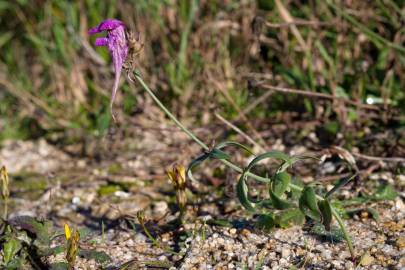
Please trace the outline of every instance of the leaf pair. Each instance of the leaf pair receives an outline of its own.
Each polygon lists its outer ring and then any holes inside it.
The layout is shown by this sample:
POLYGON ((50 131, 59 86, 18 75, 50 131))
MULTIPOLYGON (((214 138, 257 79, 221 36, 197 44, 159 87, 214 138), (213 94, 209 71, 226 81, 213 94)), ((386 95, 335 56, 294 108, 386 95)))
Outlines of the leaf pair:
POLYGON ((247 147, 244 145, 237 142, 230 141, 226 141, 217 145, 210 151, 208 151, 194 159, 189 165, 187 171, 187 175, 192 181, 196 181, 193 176, 192 174, 192 170, 199 165, 204 161, 208 159, 219 159, 226 160, 230 159, 230 155, 220 150, 228 146, 232 146, 240 148, 244 150, 250 154, 253 155, 252 151, 247 147))
POLYGON ((269 213, 271 214, 263 214, 259 216, 256 223, 258 227, 266 231, 268 231, 275 227, 285 228, 289 227, 293 225, 301 225, 305 222, 305 217, 300 210, 295 208, 283 210, 275 214, 269 213))
POLYGON ((310 186, 304 187, 304 189, 299 200, 299 208, 304 215, 318 222, 320 222, 325 226, 326 230, 330 231, 330 226, 332 219, 332 213, 331 206, 329 200, 325 199, 318 201, 314 189, 310 186))
MULTIPOLYGON (((292 162, 289 156, 281 152, 277 151, 271 151, 260 155, 253 159, 245 169, 239 179, 236 189, 238 198, 243 207, 249 211, 253 212, 258 202, 253 202, 249 197, 248 193, 249 193, 247 184, 247 180, 248 174, 253 167, 261 161, 267 159, 272 158, 280 160, 284 163, 281 164, 287 164, 292 165, 292 162)), ((287 188, 289 183, 281 183, 280 186, 277 186, 278 192, 280 189, 287 188)), ((283 167, 279 166, 278 173, 284 170, 288 167, 283 167)), ((268 179, 268 181, 261 181, 263 182, 268 183, 272 180, 268 179)), ((285 180, 285 177, 280 177, 283 179, 285 180)), ((270 189, 270 195, 272 192, 270 189)), ((277 198, 274 199, 277 201, 277 198)), ((277 195, 274 196, 277 197, 277 195)))

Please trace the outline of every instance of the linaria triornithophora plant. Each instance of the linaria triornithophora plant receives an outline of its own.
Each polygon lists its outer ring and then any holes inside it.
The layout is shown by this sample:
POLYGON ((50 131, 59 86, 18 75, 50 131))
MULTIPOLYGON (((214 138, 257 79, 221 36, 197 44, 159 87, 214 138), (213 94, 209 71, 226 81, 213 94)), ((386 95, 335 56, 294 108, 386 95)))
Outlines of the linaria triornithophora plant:
MULTIPOLYGON (((194 180, 192 170, 204 161, 211 159, 217 159, 232 169, 241 174, 237 184, 237 195, 240 202, 247 211, 257 214, 257 224, 264 229, 269 229, 275 227, 286 227, 292 224, 303 224, 306 217, 323 225, 327 232, 332 230, 331 224, 334 216, 347 243, 350 252, 353 258, 355 256, 351 240, 346 230, 340 214, 330 200, 331 195, 357 175, 357 168, 354 160, 348 152, 343 149, 334 149, 335 153, 342 157, 346 162, 353 175, 341 181, 333 188, 321 196, 316 194, 313 186, 300 186, 293 182, 291 176, 287 170, 299 161, 311 157, 301 156, 290 156, 278 151, 271 151, 256 156, 245 168, 241 168, 230 161, 231 157, 223 149, 230 146, 239 148, 253 154, 246 146, 236 142, 224 142, 210 148, 181 123, 161 102, 143 80, 139 72, 134 69, 133 62, 135 54, 132 49, 128 56, 128 48, 133 47, 135 35, 129 31, 124 33, 125 26, 121 21, 109 19, 103 22, 97 27, 90 30, 90 34, 107 31, 107 37, 96 40, 95 46, 107 45, 113 60, 115 71, 115 79, 112 96, 111 105, 114 100, 117 89, 120 71, 125 60, 131 63, 130 68, 126 68, 128 78, 132 81, 137 80, 156 103, 176 125, 204 149, 204 153, 191 162, 186 172, 189 179, 194 180), (254 174, 250 171, 260 162, 269 159, 279 160, 279 165, 271 175, 265 177, 254 174), (249 195, 249 182, 252 180, 267 184, 268 194, 267 198, 253 200, 249 195)), ((135 43, 139 42, 138 38, 135 43)))

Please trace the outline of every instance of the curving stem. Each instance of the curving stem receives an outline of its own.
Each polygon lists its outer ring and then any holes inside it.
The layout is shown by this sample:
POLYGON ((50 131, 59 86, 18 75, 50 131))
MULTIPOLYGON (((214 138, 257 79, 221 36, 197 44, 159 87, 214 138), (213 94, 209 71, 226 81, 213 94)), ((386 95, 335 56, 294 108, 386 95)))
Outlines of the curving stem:
MULTIPOLYGON (((134 71, 134 76, 146 91, 152 98, 156 103, 177 126, 205 150, 209 150, 209 147, 180 122, 163 104, 156 96, 150 88, 146 84, 143 80, 138 71, 134 71)), ((343 233, 348 247, 350 252, 353 260, 355 257, 354 249, 352 243, 352 242, 348 233, 342 219, 336 211, 333 206, 331 206, 332 214, 337 221, 343 233)), ((243 173, 243 169, 229 161, 228 160, 220 159, 220 161, 232 169, 240 173, 243 173)), ((268 183, 271 181, 269 178, 259 176, 250 172, 245 174, 255 179, 258 181, 268 183)), ((291 183, 290 182, 289 187, 294 190, 301 191, 304 189, 300 187, 291 183)), ((317 199, 323 200, 324 198, 316 194, 317 199)))

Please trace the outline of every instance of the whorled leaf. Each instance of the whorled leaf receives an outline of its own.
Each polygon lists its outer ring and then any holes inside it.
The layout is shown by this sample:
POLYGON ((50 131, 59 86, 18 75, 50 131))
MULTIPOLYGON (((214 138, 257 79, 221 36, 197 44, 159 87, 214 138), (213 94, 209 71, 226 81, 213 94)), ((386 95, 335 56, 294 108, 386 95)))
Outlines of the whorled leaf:
POLYGON ((273 207, 277 209, 284 210, 282 209, 287 209, 293 207, 294 205, 286 200, 282 199, 273 192, 271 188, 270 188, 269 192, 270 194, 270 198, 272 202, 273 207))
POLYGON ((318 202, 318 206, 321 213, 322 219, 322 223, 327 231, 330 231, 330 227, 332 220, 332 211, 331 206, 329 202, 329 200, 325 199, 318 202))
POLYGON ((394 200, 398 195, 393 186, 388 184, 383 184, 378 187, 376 191, 371 197, 371 199, 375 201, 386 200, 394 200))
POLYGON ((236 190, 237 194, 237 196, 240 202, 245 209, 252 212, 255 211, 255 207, 256 205, 255 203, 250 201, 249 198, 248 191, 248 187, 246 183, 246 177, 243 173, 237 184, 236 190))
POLYGON ((272 180, 271 184, 271 188, 273 191, 275 195, 280 196, 287 190, 291 181, 291 178, 289 174, 285 172, 278 172, 280 173, 276 173, 272 180))
POLYGON ((208 159, 224 159, 226 160, 230 158, 229 154, 226 153, 221 150, 222 149, 226 147, 231 146, 237 147, 242 149, 253 155, 252 151, 246 146, 237 142, 229 141, 224 141, 226 142, 222 142, 215 146, 212 150, 205 153, 199 156, 192 161, 189 165, 187 169, 187 176, 190 180, 195 181, 196 181, 192 174, 192 170, 204 161, 208 159))
POLYGON ((286 228, 291 226, 294 225, 300 225, 304 224, 305 220, 305 216, 304 215, 299 209, 295 208, 291 209, 289 209, 281 211, 275 215, 275 216, 274 220, 276 225, 282 228, 286 228))
POLYGON ((107 262, 112 261, 111 257, 106 254, 106 253, 102 251, 90 250, 85 249, 81 249, 80 248, 78 256, 91 260, 89 259, 93 259, 98 263, 102 264, 107 262))
POLYGON ((50 265, 50 270, 68 270, 68 266, 69 267, 67 263, 63 262, 57 262, 50 265))
POLYGON ((331 195, 337 191, 342 187, 344 186, 358 175, 359 174, 355 173, 354 174, 347 178, 340 181, 329 191, 327 193, 325 196, 325 198, 327 198, 331 196, 331 195))
POLYGON ((265 231, 269 231, 274 228, 276 224, 275 222, 274 215, 270 213, 268 214, 262 214, 258 216, 256 223, 257 227, 265 231))
POLYGON ((299 208, 303 213, 306 217, 307 216, 312 219, 319 222, 321 221, 321 215, 318 206, 315 192, 313 188, 309 186, 306 186, 303 190, 301 196, 299 200, 299 208))
POLYGON ((11 226, 18 227, 30 233, 35 235, 36 239, 35 240, 38 245, 44 246, 49 245, 51 236, 52 234, 52 222, 47 220, 45 220, 41 221, 29 216, 18 216, 8 221, 11 226))
MULTIPOLYGON (((249 171, 258 163, 263 160, 271 158, 283 161, 283 162, 289 166, 285 167, 287 168, 293 164, 293 161, 289 156, 282 152, 278 151, 272 151, 264 153, 260 155, 259 155, 252 160, 246 168, 246 169, 244 170, 249 171)), ((284 170, 278 170, 278 172, 282 172, 284 170)))
POLYGON ((317 223, 311 228, 311 233, 319 236, 326 240, 333 242, 340 242, 344 240, 344 235, 342 231, 339 227, 332 225, 329 231, 326 230, 323 224, 317 223))
POLYGON ((231 146, 237 147, 242 149, 249 153, 249 154, 254 155, 254 153, 246 146, 240 143, 232 141, 225 141, 220 143, 213 148, 218 149, 223 149, 224 147, 231 146))
POLYGON ((22 246, 21 242, 17 239, 13 237, 10 237, 4 244, 2 250, 3 248, 3 262, 6 264, 8 264, 16 255, 20 250, 22 247, 22 246))

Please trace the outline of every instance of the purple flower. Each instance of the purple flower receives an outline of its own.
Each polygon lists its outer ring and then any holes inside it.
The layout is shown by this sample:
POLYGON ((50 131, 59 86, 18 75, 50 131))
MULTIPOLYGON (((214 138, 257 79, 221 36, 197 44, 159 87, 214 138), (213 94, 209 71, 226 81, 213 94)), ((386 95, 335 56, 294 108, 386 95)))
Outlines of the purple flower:
POLYGON ((107 31, 107 36, 105 37, 97 38, 95 42, 95 46, 107 46, 110 53, 112 57, 114 67, 115 75, 115 79, 112 91, 112 95, 110 105, 112 116, 115 122, 115 118, 112 109, 118 87, 119 83, 120 76, 122 68, 128 54, 128 44, 125 32, 125 24, 119 20, 113 19, 107 19, 102 22, 96 27, 90 29, 88 32, 91 35, 107 31))

